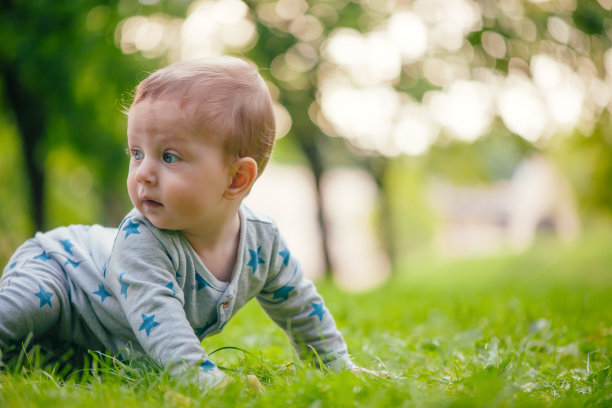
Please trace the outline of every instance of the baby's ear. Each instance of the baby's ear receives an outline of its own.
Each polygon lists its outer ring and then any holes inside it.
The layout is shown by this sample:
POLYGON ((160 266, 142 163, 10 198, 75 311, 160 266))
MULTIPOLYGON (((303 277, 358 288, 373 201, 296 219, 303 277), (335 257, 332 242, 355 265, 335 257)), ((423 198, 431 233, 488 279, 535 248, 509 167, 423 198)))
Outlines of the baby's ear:
POLYGON ((257 177, 258 169, 256 161, 249 157, 243 157, 238 159, 231 165, 232 177, 231 182, 225 193, 225 198, 232 200, 244 197, 250 190, 257 177))

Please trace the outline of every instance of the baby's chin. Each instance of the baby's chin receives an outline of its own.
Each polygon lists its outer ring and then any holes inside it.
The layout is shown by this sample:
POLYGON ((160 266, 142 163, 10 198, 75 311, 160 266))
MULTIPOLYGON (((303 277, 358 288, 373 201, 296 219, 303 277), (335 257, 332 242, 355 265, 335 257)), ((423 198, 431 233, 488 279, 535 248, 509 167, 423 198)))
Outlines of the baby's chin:
POLYGON ((177 230, 177 228, 172 226, 167 220, 164 220, 154 214, 151 214, 151 212, 139 205, 135 206, 135 207, 141 215, 155 227, 161 230, 177 230))
POLYGON ((176 231, 180 230, 180 229, 168 224, 159 221, 154 219, 153 217, 149 217, 144 214, 142 215, 154 226, 159 230, 176 231))

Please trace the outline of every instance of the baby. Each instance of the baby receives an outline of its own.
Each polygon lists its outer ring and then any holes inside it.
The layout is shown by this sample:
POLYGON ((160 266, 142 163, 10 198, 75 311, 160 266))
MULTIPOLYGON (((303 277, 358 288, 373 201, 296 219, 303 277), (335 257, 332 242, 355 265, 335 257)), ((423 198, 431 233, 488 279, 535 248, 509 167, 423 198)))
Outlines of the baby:
POLYGON ((302 359, 315 352, 332 370, 356 369, 348 354, 346 344, 313 284, 302 277, 302 271, 271 219, 247 208, 242 202, 265 167, 274 145, 275 127, 271 98, 266 84, 253 66, 237 58, 226 57, 176 63, 155 72, 138 85, 128 115, 127 135, 130 158, 127 188, 133 207, 117 230, 95 226, 69 226, 38 234, 16 250, 0 278, 0 349, 24 339, 30 332, 37 338, 50 336, 94 350, 107 351, 124 356, 145 354, 169 368, 172 374, 190 376, 207 388, 223 381, 224 375, 210 359, 200 343, 205 337, 221 332, 233 315, 252 298, 256 298, 270 318, 285 331, 302 359))

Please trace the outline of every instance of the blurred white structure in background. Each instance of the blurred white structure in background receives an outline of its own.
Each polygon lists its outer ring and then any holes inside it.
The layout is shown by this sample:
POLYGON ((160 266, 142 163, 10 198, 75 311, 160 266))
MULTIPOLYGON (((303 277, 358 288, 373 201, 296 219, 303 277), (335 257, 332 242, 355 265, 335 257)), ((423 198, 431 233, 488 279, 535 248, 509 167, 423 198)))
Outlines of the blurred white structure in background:
MULTIPOLYGON (((566 181, 552 163, 543 156, 535 155, 519 164, 512 179, 485 186, 455 186, 440 180, 432 181, 429 191, 431 203, 443 221, 434 242, 440 252, 447 256, 456 257, 490 255, 509 249, 520 251, 531 245, 539 228, 550 226, 562 241, 569 242, 579 233, 580 226, 571 191, 566 181)), ((326 212, 330 254, 335 279, 339 285, 348 290, 364 290, 384 282, 390 273, 389 260, 379 246, 375 225, 375 210, 378 190, 372 177, 365 171, 353 169, 332 169, 325 173, 321 182, 324 208, 326 212)), ((312 279, 323 276, 324 268, 320 229, 318 224, 314 180, 309 170, 298 165, 283 165, 271 162, 244 203, 254 209, 267 214, 275 219, 293 254, 300 260, 306 276, 312 279)))
POLYGON ((378 194, 375 182, 371 175, 365 171, 345 168, 327 171, 322 178, 321 187, 323 195, 323 205, 326 210, 331 262, 334 268, 334 278, 345 288, 353 290, 364 290, 383 282, 390 275, 390 263, 385 253, 380 249, 376 231, 374 227, 375 209, 378 194))
POLYGON ((581 229, 572 194, 568 184, 550 160, 540 155, 535 155, 521 162, 511 180, 496 183, 491 185, 474 187, 455 186, 439 180, 432 182, 430 186, 430 197, 432 205, 437 209, 444 222, 436 238, 439 249, 448 256, 462 256, 491 254, 508 248, 518 251, 528 248, 532 243, 539 228, 543 226, 552 227, 557 236, 564 242, 571 242, 581 229))
POLYGON ((453 257, 492 254, 501 250, 504 244, 504 234, 510 201, 511 186, 509 182, 484 187, 464 186, 457 186, 441 180, 433 180, 429 186, 429 196, 431 204, 437 212, 441 221, 434 239, 436 248, 441 251, 444 255, 453 257))
POLYGON ((509 210, 508 240, 512 248, 518 250, 526 249, 535 237, 537 227, 542 221, 551 222, 558 237, 565 242, 570 242, 578 235, 580 228, 580 224, 570 186, 551 161, 540 155, 535 155, 521 163, 516 170, 512 180, 512 192, 511 201, 512 205, 509 210))
MULTIPOLYGON (((340 286, 350 290, 364 290, 382 282, 389 274, 390 265, 387 258, 379 248, 371 222, 377 195, 375 183, 369 174, 363 171, 343 169, 329 171, 323 176, 322 187, 325 208, 328 216, 327 226, 329 238, 330 256, 333 267, 334 278, 340 286)), ((294 256, 298 257, 306 276, 312 279, 322 276, 324 267, 320 230, 317 219, 314 179, 308 170, 299 166, 270 163, 245 201, 245 204, 274 218, 278 225, 294 256)))
POLYGON ((324 273, 324 261, 321 245, 321 233, 317 223, 317 212, 314 179, 310 171, 303 167, 297 166, 281 165, 271 162, 254 185, 252 190, 245 200, 245 204, 254 210, 259 211, 273 218, 276 222, 293 256, 298 258, 306 275, 311 279, 319 277, 324 273))

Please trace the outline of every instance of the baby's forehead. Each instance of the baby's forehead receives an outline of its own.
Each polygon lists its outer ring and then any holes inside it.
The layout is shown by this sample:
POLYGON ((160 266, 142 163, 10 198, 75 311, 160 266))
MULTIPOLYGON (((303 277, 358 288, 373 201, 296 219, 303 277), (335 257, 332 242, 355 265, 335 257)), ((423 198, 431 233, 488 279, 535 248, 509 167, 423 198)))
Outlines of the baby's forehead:
POLYGON ((152 133, 166 132, 170 134, 179 133, 195 133, 199 126, 193 115, 189 115, 177 100, 169 99, 145 99, 133 105, 128 113, 128 122, 127 126, 128 134, 137 132, 152 133))
POLYGON ((219 118, 212 120, 199 112, 197 104, 193 103, 182 105, 180 99, 164 98, 147 98, 133 105, 128 114, 128 136, 161 134, 178 135, 186 140, 193 138, 206 142, 213 143, 226 150, 227 135, 228 131, 221 123, 225 122, 219 118))
POLYGON ((158 114, 162 114, 171 115, 185 122, 190 122, 196 125, 200 124, 203 120, 208 120, 224 114, 222 107, 218 104, 212 103, 201 95, 162 95, 155 97, 148 97, 132 105, 130 112, 136 107, 141 105, 146 109, 159 109, 158 114))

